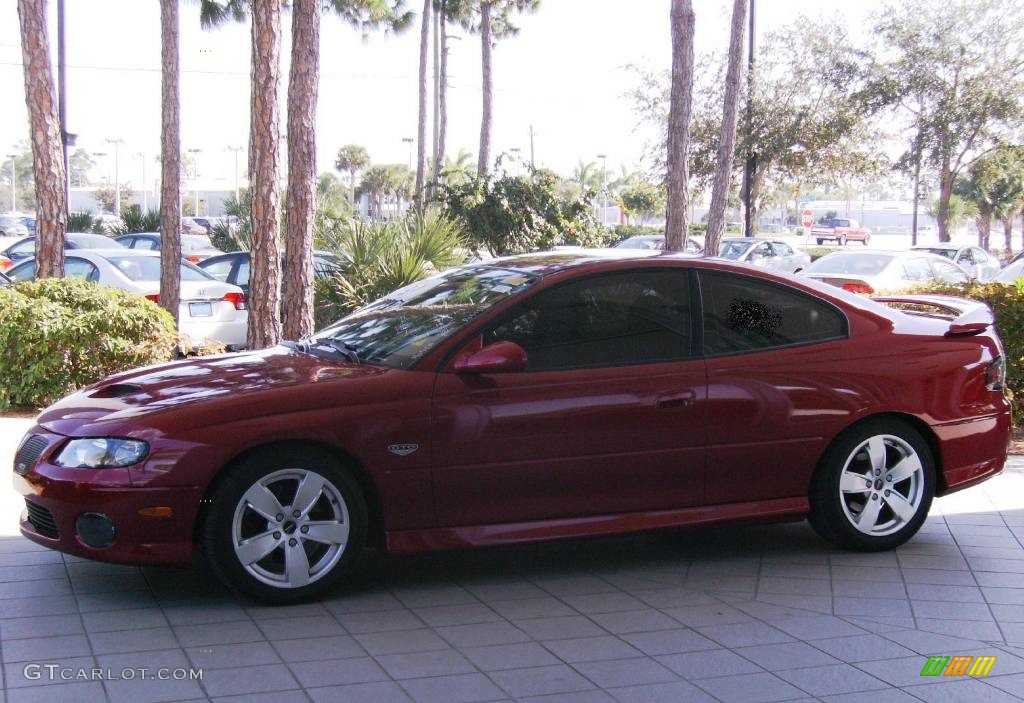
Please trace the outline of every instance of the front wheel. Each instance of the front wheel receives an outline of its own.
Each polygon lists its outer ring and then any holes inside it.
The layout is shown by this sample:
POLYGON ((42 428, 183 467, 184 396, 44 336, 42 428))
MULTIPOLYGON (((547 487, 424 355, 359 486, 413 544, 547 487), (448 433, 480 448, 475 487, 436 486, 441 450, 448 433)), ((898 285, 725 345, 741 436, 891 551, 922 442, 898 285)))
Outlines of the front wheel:
POLYGON ((847 239, 846 235, 841 235, 838 240, 839 245, 844 247, 847 243, 847 239))
POLYGON ((202 532, 202 544, 213 571, 229 588, 267 603, 284 604, 307 600, 329 591, 347 573, 365 543, 367 519, 366 503, 358 483, 332 454, 315 448, 269 450, 253 456, 230 471, 212 493, 202 532))
POLYGON ((877 551, 895 548, 910 539, 921 527, 930 508, 935 486, 935 465, 929 446, 915 429, 898 418, 865 422, 849 431, 827 451, 812 481, 810 496, 810 523, 821 536, 844 548, 860 551, 877 551))
POLYGON ((870 242, 871 236, 869 235, 865 235, 862 241, 863 246, 868 246, 870 242))

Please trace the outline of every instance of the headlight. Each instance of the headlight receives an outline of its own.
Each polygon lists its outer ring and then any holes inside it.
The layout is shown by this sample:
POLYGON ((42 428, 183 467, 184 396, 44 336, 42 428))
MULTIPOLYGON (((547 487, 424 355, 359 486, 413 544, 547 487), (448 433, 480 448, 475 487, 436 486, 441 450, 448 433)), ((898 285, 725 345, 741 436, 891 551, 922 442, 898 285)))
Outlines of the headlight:
POLYGON ((129 466, 138 463, 145 458, 148 452, 148 445, 145 441, 117 438, 87 438, 83 439, 74 439, 67 443, 55 460, 56 465, 68 468, 108 468, 129 466))

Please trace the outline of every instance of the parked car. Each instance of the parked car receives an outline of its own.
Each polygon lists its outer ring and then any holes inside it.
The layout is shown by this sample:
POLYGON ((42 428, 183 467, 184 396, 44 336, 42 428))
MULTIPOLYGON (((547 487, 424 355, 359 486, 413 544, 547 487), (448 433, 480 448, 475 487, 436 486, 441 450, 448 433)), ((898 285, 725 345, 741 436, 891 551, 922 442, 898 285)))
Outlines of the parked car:
MULTIPOLYGON (((214 247, 209 237, 205 235, 193 235, 181 234, 181 249, 182 257, 192 263, 197 263, 224 253, 220 250, 214 247)), ((161 247, 161 234, 157 233, 135 233, 118 236, 114 239, 124 246, 132 249, 143 250, 159 251, 161 247)))
MULTIPOLYGON (((635 235, 627 238, 615 244, 613 248, 622 249, 655 250, 664 250, 665 244, 665 236, 662 234, 652 234, 650 235, 635 235)), ((702 244, 692 237, 688 237, 686 243, 685 252, 692 254, 699 254, 703 248, 702 244)))
MULTIPOLYGON (((67 233, 65 239, 65 250, 121 248, 120 244, 113 239, 104 235, 88 233, 67 233)), ((8 269, 15 263, 24 259, 34 257, 36 241, 36 237, 26 237, 19 240, 0 252, 0 270, 8 269)))
POLYGON ((965 283, 971 279, 970 274, 945 257, 921 251, 900 252, 867 250, 855 252, 833 252, 818 259, 803 271, 801 275, 819 280, 855 293, 872 294, 881 291, 907 291, 932 282, 965 283))
POLYGON ((948 243, 912 246, 912 251, 924 251, 939 255, 951 260, 962 268, 973 278, 982 282, 990 281, 1000 272, 1001 266, 998 260, 980 247, 971 245, 960 245, 948 243))
POLYGON ((794 273, 805 269, 811 262, 810 256, 805 252, 796 249, 787 243, 779 240, 741 237, 742 238, 724 238, 721 243, 718 257, 777 270, 787 273, 794 273))
POLYGON ((22 223, 23 223, 28 231, 28 235, 35 235, 37 226, 37 219, 32 216, 21 216, 22 223))
MULTIPOLYGON (((218 280, 237 285, 248 295, 251 264, 251 257, 250 252, 232 252, 207 259, 199 262, 198 266, 210 275, 218 280)), ((341 271, 342 263, 333 253, 325 251, 314 251, 314 276, 321 278, 329 278, 335 273, 341 271)))
MULTIPOLYGON (((231 348, 246 347, 247 331, 247 307, 244 294, 238 287, 215 280, 205 272, 188 262, 182 261, 181 268, 179 330, 190 338, 196 348, 206 341, 216 342, 231 348)), ((159 303, 160 275, 160 258, 157 252, 119 248, 103 250, 77 250, 67 254, 65 261, 65 273, 67 277, 82 278, 107 286, 133 292, 159 303)), ((15 281, 32 279, 35 275, 35 258, 20 263, 9 271, 9 277, 15 281)))
POLYGON ((206 228, 198 223, 194 217, 182 217, 181 224, 181 231, 183 234, 202 235, 209 234, 206 228))
POLYGON ((3 273, 0 273, 0 286, 8 285, 12 283, 11 279, 3 273))
POLYGON ((857 220, 849 218, 834 218, 815 225, 811 228, 810 237, 816 240, 817 244, 821 245, 826 241, 835 241, 841 246, 845 246, 848 241, 859 242, 866 246, 870 243, 871 233, 868 229, 861 227, 857 220))
POLYGON ((0 237, 24 237, 31 234, 23 221, 21 216, 16 214, 4 214, 0 216, 0 237))
POLYGON ((1024 278, 1024 259, 1019 255, 999 271, 990 281, 994 283, 1011 284, 1016 284, 1020 279, 1024 278))
POLYGON ((398 553, 612 534, 735 520, 802 520, 844 548, 871 551, 894 548, 911 538, 925 521, 932 499, 977 483, 1003 470, 1011 427, 1002 350, 987 306, 967 300, 908 295, 898 301, 940 307, 943 316, 912 314, 814 281, 695 257, 544 252, 458 267, 393 292, 305 340, 246 354, 188 360, 121 373, 70 395, 42 412, 15 452, 14 486, 27 500, 21 532, 35 543, 87 558, 126 563, 189 565, 199 544, 216 574, 234 589, 268 602, 293 602, 322 595, 354 569, 367 543, 398 553))

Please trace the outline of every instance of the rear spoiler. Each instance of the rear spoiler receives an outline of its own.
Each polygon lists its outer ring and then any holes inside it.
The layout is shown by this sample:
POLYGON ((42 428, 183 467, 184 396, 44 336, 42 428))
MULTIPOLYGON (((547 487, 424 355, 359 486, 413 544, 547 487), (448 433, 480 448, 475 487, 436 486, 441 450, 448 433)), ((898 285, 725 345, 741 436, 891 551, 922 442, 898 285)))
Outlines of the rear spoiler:
MULTIPOLYGON (((871 299, 884 304, 903 305, 938 309, 937 317, 952 318, 945 336, 961 336, 979 334, 994 324, 994 317, 990 308, 984 303, 959 297, 938 295, 918 295, 909 294, 905 295, 872 297, 871 299)), ((921 314, 929 314, 923 310, 921 314)))

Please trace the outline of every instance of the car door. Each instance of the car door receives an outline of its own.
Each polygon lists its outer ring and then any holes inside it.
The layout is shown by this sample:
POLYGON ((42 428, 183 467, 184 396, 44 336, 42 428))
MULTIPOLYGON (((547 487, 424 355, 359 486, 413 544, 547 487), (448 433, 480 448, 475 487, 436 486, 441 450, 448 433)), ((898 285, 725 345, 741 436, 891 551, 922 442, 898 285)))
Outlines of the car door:
POLYGON ((597 275, 567 282, 539 291, 479 331, 467 345, 471 348, 509 340, 525 348, 528 360, 524 371, 468 377, 445 369, 436 382, 433 471, 438 520, 441 526, 505 523, 673 509, 701 505, 703 497, 705 388, 704 362, 694 356, 691 311, 691 276, 685 268, 651 266, 641 270, 597 275))
POLYGON ((700 270, 703 329, 703 346, 708 372, 708 432, 706 504, 711 505, 806 496, 808 479, 823 449, 823 420, 843 411, 841 394, 833 390, 840 381, 834 373, 841 342, 848 335, 845 315, 831 304, 796 289, 745 274, 700 270))

